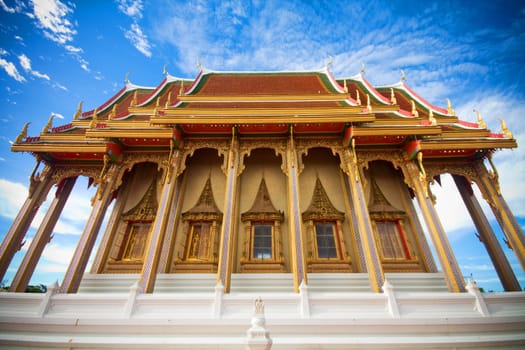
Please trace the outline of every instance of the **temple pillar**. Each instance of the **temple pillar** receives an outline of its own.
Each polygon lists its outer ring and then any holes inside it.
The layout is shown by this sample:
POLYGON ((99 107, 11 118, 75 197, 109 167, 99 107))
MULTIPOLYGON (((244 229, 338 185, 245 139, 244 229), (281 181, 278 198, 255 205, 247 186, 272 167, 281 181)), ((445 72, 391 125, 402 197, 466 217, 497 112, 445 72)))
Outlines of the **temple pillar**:
POLYGON ((499 188, 498 177, 496 170, 489 172, 481 160, 473 164, 477 175, 477 179, 473 179, 477 184, 484 198, 490 206, 501 228, 505 234, 511 248, 514 252, 524 271, 525 271, 525 237, 521 228, 508 206, 501 193, 499 188))
POLYGON ((126 202, 127 196, 130 191, 130 186, 121 186, 118 191, 115 203, 114 204, 112 212, 108 221, 106 229, 100 241, 99 245, 99 249, 93 261, 91 269, 91 273, 102 273, 110 251, 112 247, 110 243, 110 240, 115 233, 115 231, 117 228, 118 221, 126 202))
POLYGON ((180 183, 177 179, 181 160, 181 152, 177 149, 174 150, 169 159, 165 174, 157 212, 148 236, 148 242, 146 246, 144 257, 144 261, 140 277, 138 283, 138 289, 145 293, 153 293, 162 249, 162 244, 170 218, 172 203, 178 201, 178 196, 180 192, 180 183))
POLYGON ((479 238, 485 246, 505 291, 521 291, 521 288, 503 251, 497 240, 497 238, 482 210, 482 209, 473 192, 471 185, 465 177, 457 175, 452 175, 458 189, 460 193, 478 232, 479 238))
POLYGON ((60 290, 61 293, 76 293, 78 289, 90 255, 100 228, 108 207, 112 199, 112 195, 121 175, 120 168, 117 164, 113 163, 110 167, 106 174, 101 177, 97 192, 93 200, 92 210, 83 231, 65 275, 60 290))
POLYGON ((303 237, 301 227, 301 214, 300 207, 299 184, 298 178, 299 174, 299 162, 297 158, 297 154, 293 137, 293 128, 287 145, 286 154, 286 163, 288 212, 288 227, 290 238, 292 258, 292 267, 294 279, 294 291, 299 294, 299 287, 303 284, 307 285, 307 273, 304 255, 304 248, 303 237))
POLYGON ((418 158, 420 166, 418 167, 412 160, 404 165, 407 172, 405 181, 410 182, 413 189, 422 215, 424 219, 438 257, 449 292, 465 292, 465 283, 458 264, 438 215, 431 198, 427 187, 426 178, 422 169, 422 153, 418 153, 418 158))
POLYGON ((55 196, 48 209, 46 214, 41 223, 17 271, 9 290, 11 292, 23 292, 25 291, 32 276, 43 251, 46 245, 52 238, 51 234, 67 201, 76 181, 77 176, 64 179, 60 182, 56 191, 55 196))
POLYGON ((22 246, 24 237, 38 210, 41 205, 45 200, 49 191, 53 185, 52 175, 54 170, 53 166, 46 165, 41 174, 35 176, 31 176, 28 196, 19 211, 4 239, 0 247, 0 280, 2 280, 15 254, 22 246))
POLYGON ((373 292, 380 293, 385 281, 384 273, 379 255, 375 242, 373 229, 368 211, 368 207, 364 193, 358 167, 356 154, 351 149, 345 148, 342 153, 342 168, 347 175, 349 186, 351 207, 354 207, 355 232, 359 237, 358 241, 361 245, 361 250, 364 254, 364 262, 369 278, 371 288, 373 292))
POLYGON ((237 137, 234 133, 235 131, 233 128, 232 135, 232 140, 228 154, 227 167, 225 171, 227 177, 225 195, 223 209, 223 220, 221 228, 221 233, 217 274, 217 284, 221 284, 224 288, 224 292, 229 293, 231 282, 231 276, 233 261, 234 238, 235 232, 236 220, 237 216, 235 214, 237 209, 240 166, 240 161, 239 142, 237 137))

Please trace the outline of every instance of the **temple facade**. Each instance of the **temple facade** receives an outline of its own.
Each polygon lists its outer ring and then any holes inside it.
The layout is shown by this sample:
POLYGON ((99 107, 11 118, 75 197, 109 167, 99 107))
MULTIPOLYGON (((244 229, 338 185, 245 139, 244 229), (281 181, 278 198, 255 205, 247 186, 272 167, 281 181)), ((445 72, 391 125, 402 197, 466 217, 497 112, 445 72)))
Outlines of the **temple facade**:
POLYGON ((446 108, 433 105, 413 91, 404 80, 389 86, 373 87, 362 74, 336 79, 329 70, 290 72, 219 72, 202 69, 195 79, 176 78, 167 73, 159 86, 148 88, 127 83, 113 98, 90 110, 82 111, 82 102, 70 123, 53 127, 53 116, 37 136, 30 136, 27 123, 11 149, 16 152, 32 152, 37 163, 31 175, 29 194, 0 247, 0 276, 4 276, 41 204, 53 189, 54 197, 18 269, 7 293, 0 293, 0 344, 17 348, 205 348, 243 349, 254 300, 262 295, 266 306, 266 322, 275 349, 394 348, 522 348, 525 344, 525 295, 472 189, 476 185, 492 210, 522 268, 525 269, 525 236, 500 192, 498 173, 491 160, 495 150, 518 147, 503 120, 501 133, 488 130, 480 114, 476 123, 460 120, 448 99, 446 108), (430 183, 444 174, 451 175, 506 292, 482 293, 473 280, 465 281, 436 209, 430 183), (50 286, 45 294, 29 294, 24 292, 78 177, 86 177, 96 189, 90 214, 61 284, 50 286))

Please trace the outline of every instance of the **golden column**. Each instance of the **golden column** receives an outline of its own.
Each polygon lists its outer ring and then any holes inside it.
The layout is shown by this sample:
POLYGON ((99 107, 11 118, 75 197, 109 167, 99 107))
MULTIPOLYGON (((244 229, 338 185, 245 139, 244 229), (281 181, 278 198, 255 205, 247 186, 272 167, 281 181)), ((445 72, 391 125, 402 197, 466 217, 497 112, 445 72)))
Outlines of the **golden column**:
POLYGON ((411 183, 411 186, 415 193, 420 210, 423 216, 439 260, 448 288, 450 292, 465 292, 465 283, 458 264, 438 215, 430 197, 422 162, 422 154, 420 151, 417 155, 419 167, 412 161, 404 164, 406 181, 411 183))
POLYGON ((17 215, 5 237, 0 247, 0 280, 3 278, 15 254, 23 245, 22 241, 41 204, 45 201, 47 195, 53 184, 52 174, 55 168, 51 165, 46 165, 41 174, 37 175, 31 174, 30 182, 29 194, 17 215))
POLYGON ((343 149, 342 154, 342 169, 344 169, 349 181, 350 199, 351 206, 354 210, 353 217, 356 222, 354 222, 355 232, 359 237, 359 241, 361 245, 361 250, 364 255, 364 262, 368 274, 372 292, 380 293, 385 280, 384 274, 374 238, 373 230, 364 193, 357 163, 357 156, 355 152, 354 144, 352 139, 352 150, 347 148, 343 149))
POLYGON ((140 277, 138 283, 138 289, 145 293, 152 293, 154 289, 162 248, 162 244, 170 218, 169 216, 173 203, 178 201, 178 195, 180 192, 180 183, 177 179, 181 160, 181 153, 179 149, 174 149, 169 158, 165 176, 163 180, 163 186, 156 216, 149 233, 145 251, 145 257, 140 277))
POLYGON ((14 292, 24 292, 28 285, 30 279, 33 274, 37 264, 46 245, 52 238, 51 234, 57 222, 78 177, 75 176, 63 179, 59 184, 55 196, 42 221, 19 267, 11 285, 9 291, 14 292))
POLYGON ((521 291, 521 288, 503 251, 497 240, 497 238, 483 212, 481 207, 474 194, 471 185, 465 177, 453 174, 453 178, 466 206, 478 232, 479 238, 485 246, 494 266, 505 291, 521 291))
POLYGON ((223 222, 221 228, 221 234, 217 275, 217 284, 222 284, 226 293, 230 292, 232 266, 233 262, 234 237, 235 233, 238 192, 238 187, 239 181, 238 177, 240 169, 239 140, 235 134, 235 129, 233 126, 232 131, 232 138, 230 148, 228 154, 227 168, 225 170, 227 178, 225 196, 223 208, 223 222))
POLYGON ((521 228, 509 208, 500 191, 497 172, 489 156, 489 159, 494 171, 489 172, 481 160, 476 162, 473 166, 477 175, 477 179, 473 179, 477 184, 484 198, 490 206, 499 224, 506 236, 510 245, 525 272, 525 237, 521 228))
POLYGON ((108 207, 112 199, 112 194, 116 186, 121 175, 121 170, 119 164, 113 163, 109 166, 109 170, 105 174, 101 174, 96 195, 95 195, 91 213, 88 219, 67 270, 60 288, 60 293, 75 293, 77 292, 90 255, 100 228, 108 207))
POLYGON ((299 175, 299 164, 295 147, 293 135, 293 126, 292 126, 289 140, 287 145, 286 156, 286 162, 288 201, 288 228, 290 237, 292 257, 292 264, 294 279, 294 289, 297 294, 299 292, 299 288, 302 283, 307 284, 307 274, 304 253, 303 237, 301 231, 301 220, 300 203, 298 175, 299 175))

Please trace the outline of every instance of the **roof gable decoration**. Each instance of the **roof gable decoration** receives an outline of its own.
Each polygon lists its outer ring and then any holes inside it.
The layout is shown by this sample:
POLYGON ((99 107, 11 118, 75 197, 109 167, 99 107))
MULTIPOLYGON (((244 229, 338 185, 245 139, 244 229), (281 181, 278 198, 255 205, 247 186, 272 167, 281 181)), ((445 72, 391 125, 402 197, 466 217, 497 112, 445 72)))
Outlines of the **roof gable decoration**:
POLYGON ((266 184, 264 176, 261 181, 253 203, 250 209, 246 212, 241 214, 241 222, 252 221, 277 221, 281 222, 284 221, 284 213, 276 209, 271 200, 266 184))
POLYGON ((185 221, 222 221, 223 214, 218 208, 215 201, 211 184, 211 179, 209 176, 205 184, 197 202, 192 208, 182 214, 182 219, 185 221))
POLYGON ((302 214, 302 221, 319 220, 329 220, 344 221, 344 213, 339 211, 334 207, 327 194, 318 176, 317 177, 314 188, 311 201, 309 206, 302 214))

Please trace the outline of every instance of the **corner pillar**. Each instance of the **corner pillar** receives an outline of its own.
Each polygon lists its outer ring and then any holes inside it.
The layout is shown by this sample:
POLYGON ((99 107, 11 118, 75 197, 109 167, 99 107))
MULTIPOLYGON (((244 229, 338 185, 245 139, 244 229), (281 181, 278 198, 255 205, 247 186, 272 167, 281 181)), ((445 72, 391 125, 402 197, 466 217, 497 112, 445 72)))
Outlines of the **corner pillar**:
POLYGON ((499 224, 506 236, 509 244, 511 248, 514 252, 524 271, 525 271, 525 237, 521 228, 500 192, 498 180, 498 175, 496 170, 493 166, 494 171, 488 171, 482 161, 478 161, 474 166, 478 178, 476 182, 483 196, 490 206, 499 224))
POLYGON ((422 164, 422 153, 418 153, 419 168, 413 161, 405 164, 405 172, 406 181, 410 181, 428 230, 438 257, 449 292, 465 292, 465 282, 463 278, 458 264, 436 210, 430 197, 422 164))
POLYGON ((465 177, 457 175, 452 175, 458 189, 460 193, 478 232, 479 238, 484 245, 488 253, 495 268, 499 278, 505 291, 521 291, 521 288, 503 251, 497 240, 496 236, 483 212, 481 207, 474 194, 471 185, 465 177))
POLYGON ((31 277, 33 274, 37 264, 46 245, 52 238, 51 234, 67 201, 76 181, 77 176, 64 179, 59 184, 55 196, 32 241, 17 271, 9 290, 11 292, 25 292, 31 277))
POLYGON ((120 168, 117 164, 113 163, 110 167, 106 174, 101 177, 97 192, 93 200, 92 210, 83 231, 61 285, 60 293, 75 293, 77 292, 90 255, 98 234, 101 225, 109 205, 112 199, 112 195, 116 185, 121 175, 120 168))
POLYGON ((359 241, 361 245, 361 250, 364 255, 364 261, 368 275, 372 291, 376 293, 381 293, 385 280, 381 262, 375 242, 373 230, 363 189, 357 162, 357 157, 355 151, 345 148, 342 153, 342 168, 347 175, 349 184, 351 205, 355 210, 354 214, 356 233, 360 237, 359 241))
POLYGON ((221 233, 218 264, 217 275, 217 285, 223 285, 225 293, 229 293, 231 284, 231 276, 233 260, 233 254, 234 240, 236 221, 236 213, 238 193, 238 186, 239 182, 238 176, 240 172, 240 162, 239 141, 233 128, 230 149, 228 153, 227 167, 225 170, 227 178, 225 196, 223 208, 223 222, 221 228, 221 233))
POLYGON ((39 208, 46 198, 53 184, 52 176, 54 169, 51 165, 46 165, 41 174, 31 176, 30 183, 29 194, 17 215, 5 237, 0 247, 0 280, 3 279, 6 272, 16 252, 21 248, 24 237, 39 208))
POLYGON ((174 150, 168 161, 168 164, 163 182, 163 186, 159 202, 157 213, 148 236, 148 241, 145 252, 145 257, 140 278, 138 282, 138 290, 147 293, 153 293, 162 249, 162 245, 169 220, 170 209, 174 201, 178 200, 178 195, 180 192, 180 183, 177 179, 181 158, 181 153, 178 149, 174 150))
POLYGON ((306 267, 304 255, 304 248, 303 237, 301 227, 300 199, 299 192, 299 183, 298 179, 299 173, 299 164, 297 152, 295 146, 293 135, 293 128, 287 145, 286 156, 287 190, 288 194, 287 198, 288 202, 288 226, 291 242, 292 265, 294 280, 294 291, 299 294, 299 286, 308 284, 306 267))

